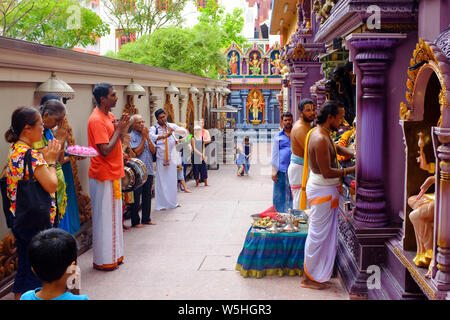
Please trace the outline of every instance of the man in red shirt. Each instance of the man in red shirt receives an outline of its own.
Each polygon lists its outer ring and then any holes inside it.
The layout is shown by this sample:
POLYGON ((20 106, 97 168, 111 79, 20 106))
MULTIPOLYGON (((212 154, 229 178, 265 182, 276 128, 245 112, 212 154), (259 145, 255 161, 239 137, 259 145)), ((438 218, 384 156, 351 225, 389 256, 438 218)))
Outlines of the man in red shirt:
POLYGON ((115 90, 110 83, 101 83, 96 85, 93 91, 97 104, 88 120, 88 144, 97 150, 98 156, 91 158, 89 169, 89 181, 92 206, 93 261, 94 268, 100 270, 115 270, 123 261, 123 244, 121 178, 124 176, 124 167, 122 155, 121 138, 126 132, 130 117, 125 112, 115 126, 115 116, 109 111, 116 106, 118 98, 115 90))

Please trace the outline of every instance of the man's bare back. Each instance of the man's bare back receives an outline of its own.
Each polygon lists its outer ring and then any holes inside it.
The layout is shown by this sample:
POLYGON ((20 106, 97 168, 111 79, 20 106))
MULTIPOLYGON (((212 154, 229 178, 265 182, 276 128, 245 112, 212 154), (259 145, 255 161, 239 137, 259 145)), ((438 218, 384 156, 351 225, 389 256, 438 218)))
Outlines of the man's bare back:
POLYGON ((336 156, 336 152, 334 147, 334 143, 332 142, 331 138, 328 133, 324 132, 324 130, 319 127, 311 133, 309 138, 308 155, 310 169, 317 174, 322 174, 317 159, 319 157, 328 157, 328 162, 331 168, 338 168, 337 163, 336 156), (328 154, 323 154, 326 153, 319 150, 325 150, 326 147, 329 151, 328 154))
POLYGON ((294 125, 291 131, 291 136, 290 134, 291 141, 291 145, 292 153, 297 156, 304 158, 304 154, 305 142, 307 134, 311 128, 311 124, 303 121, 300 118, 294 125))

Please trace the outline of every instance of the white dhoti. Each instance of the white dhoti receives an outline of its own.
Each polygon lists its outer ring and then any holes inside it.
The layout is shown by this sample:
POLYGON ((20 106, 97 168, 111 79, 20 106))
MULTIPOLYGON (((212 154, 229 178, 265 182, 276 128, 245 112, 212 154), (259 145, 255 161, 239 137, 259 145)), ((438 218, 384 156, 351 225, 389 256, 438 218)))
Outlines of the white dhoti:
POLYGON ((293 209, 295 209, 299 210, 300 208, 300 200, 302 183, 303 169, 303 165, 293 163, 292 160, 288 168, 288 177, 290 185, 292 195, 293 199, 293 209))
POLYGON ((104 270, 114 270, 123 260, 123 229, 122 204, 120 180, 101 181, 90 178, 89 181, 91 201, 92 203, 92 227, 93 249, 93 262, 94 268, 104 270))
POLYGON ((178 207, 177 194, 177 167, 175 163, 171 160, 169 166, 163 166, 163 159, 157 159, 156 177, 155 186, 155 203, 156 201, 155 210, 172 209, 178 207))
POLYGON ((307 196, 311 210, 309 220, 309 227, 305 247, 304 270, 307 277, 316 282, 326 282, 331 278, 337 251, 338 239, 337 235, 338 229, 338 219, 337 212, 339 204, 339 179, 325 179, 319 175, 310 172, 310 176, 307 184, 306 191, 307 196))

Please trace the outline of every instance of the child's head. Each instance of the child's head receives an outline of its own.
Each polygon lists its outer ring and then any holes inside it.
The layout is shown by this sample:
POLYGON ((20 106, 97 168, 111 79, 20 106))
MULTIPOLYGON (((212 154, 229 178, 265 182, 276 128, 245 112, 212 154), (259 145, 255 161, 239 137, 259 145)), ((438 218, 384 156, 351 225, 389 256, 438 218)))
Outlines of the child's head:
POLYGON ((247 144, 249 144, 249 138, 247 135, 244 139, 244 143, 247 144))
POLYGON ((60 229, 49 229, 39 233, 32 239, 28 248, 28 254, 29 260, 34 272, 41 281, 48 283, 61 279, 65 274, 68 267, 77 260, 77 246, 75 238, 69 233, 60 229))

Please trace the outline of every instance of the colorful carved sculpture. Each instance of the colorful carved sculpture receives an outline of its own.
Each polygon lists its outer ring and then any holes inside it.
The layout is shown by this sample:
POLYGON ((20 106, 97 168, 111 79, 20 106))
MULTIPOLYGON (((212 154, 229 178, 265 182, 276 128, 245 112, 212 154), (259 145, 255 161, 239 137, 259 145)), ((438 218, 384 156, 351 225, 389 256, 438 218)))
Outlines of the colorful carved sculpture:
POLYGON ((253 59, 249 62, 251 74, 254 75, 260 75, 261 71, 261 62, 259 58, 258 59, 258 55, 255 51, 252 56, 253 56, 253 59))
MULTIPOLYGON (((413 210, 409 215, 409 219, 413 225, 415 233, 417 246, 417 253, 413 261, 418 267, 429 267, 433 256, 433 236, 434 220, 435 198, 435 194, 424 194, 435 182, 435 177, 434 175, 427 178, 420 188, 420 194, 409 197, 408 200, 408 204, 413 210)), ((419 156, 417 159, 421 169, 428 171, 429 173, 434 174, 435 168, 434 163, 428 163, 423 150, 425 143, 424 134, 420 131, 418 144, 419 148, 419 156)), ((430 272, 429 270, 426 276, 430 277, 430 272)))
POLYGON ((232 75, 237 75, 238 73, 238 58, 235 51, 233 51, 229 61, 229 65, 231 72, 232 75))
POLYGON ((259 112, 263 112, 264 104, 264 99, 261 94, 260 91, 258 95, 258 91, 253 91, 253 94, 248 95, 247 104, 247 110, 251 112, 253 116, 253 120, 249 120, 254 124, 258 124, 262 121, 260 120, 259 119, 259 112))
POLYGON ((320 24, 324 23, 328 18, 331 11, 335 4, 335 0, 326 0, 324 4, 323 5, 321 0, 315 0, 313 4, 313 10, 320 19, 320 24))
POLYGON ((281 59, 279 58, 279 54, 277 53, 275 53, 275 58, 272 62, 271 65, 273 66, 272 69, 272 74, 280 74, 282 67, 283 67, 281 63, 281 59))

